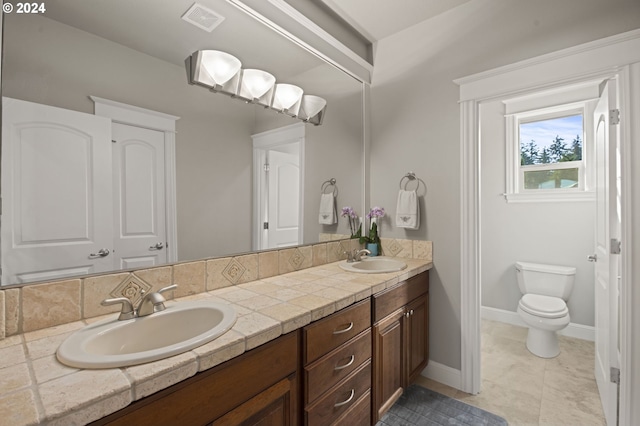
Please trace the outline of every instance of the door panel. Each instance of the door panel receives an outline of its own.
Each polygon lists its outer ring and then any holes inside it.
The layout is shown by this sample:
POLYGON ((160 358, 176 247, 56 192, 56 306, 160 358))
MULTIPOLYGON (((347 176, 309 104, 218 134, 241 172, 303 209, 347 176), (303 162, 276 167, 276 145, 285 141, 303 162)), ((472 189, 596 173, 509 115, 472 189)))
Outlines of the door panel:
POLYGON ((300 178, 299 155, 280 152, 271 150, 269 154, 269 194, 268 199, 269 209, 269 231, 268 236, 269 248, 284 247, 299 244, 299 213, 300 191, 300 178))
POLYGON ((63 278, 71 275, 102 272, 113 269, 113 256, 98 256, 99 249, 113 250, 111 235, 113 227, 111 168, 110 119, 77 112, 3 97, 2 189, 3 202, 2 229, 2 284, 63 278))
POLYGON ((373 326, 373 358, 374 380, 373 387, 374 421, 378 421, 403 393, 405 366, 403 356, 404 332, 404 307, 389 315, 373 326))
POLYGON ((610 122, 609 111, 616 107, 615 81, 611 80, 602 86, 601 95, 594 112, 594 125, 596 165, 596 185, 595 298, 595 375, 607 423, 613 425, 617 424, 617 406, 618 386, 610 381, 610 367, 619 368, 618 346, 617 289, 618 262, 610 252, 610 240, 617 237, 618 215, 616 211, 617 179, 615 156, 617 141, 617 127, 610 122))
POLYGON ((118 260, 120 268, 136 268, 153 266, 167 261, 166 255, 164 157, 164 133, 138 127, 120 124, 113 124, 114 198, 114 208, 116 225, 115 244, 115 255, 118 260))
POLYGON ((421 373, 428 362, 428 295, 426 294, 411 302, 407 307, 409 315, 407 325, 407 337, 406 346, 407 350, 406 357, 407 374, 408 382, 404 386, 409 386, 421 373))

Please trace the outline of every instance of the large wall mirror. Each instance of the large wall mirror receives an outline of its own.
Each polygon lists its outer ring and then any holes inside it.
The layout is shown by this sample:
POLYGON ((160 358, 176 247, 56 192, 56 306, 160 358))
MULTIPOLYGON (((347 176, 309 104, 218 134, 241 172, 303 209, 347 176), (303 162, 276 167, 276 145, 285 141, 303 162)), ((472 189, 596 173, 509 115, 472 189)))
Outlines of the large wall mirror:
POLYGON ((2 154, 2 286, 229 255, 294 244, 312 244, 332 234, 350 234, 345 220, 332 224, 320 224, 321 189, 326 181, 335 179, 336 207, 352 206, 362 213, 363 185, 363 83, 299 46, 226 0, 201 0, 197 3, 225 18, 211 33, 180 18, 193 6, 194 0, 47 0, 45 13, 4 14, 2 60, 3 127, 2 154), (221 50, 240 58, 243 68, 255 68, 271 72, 279 82, 294 84, 328 101, 322 124, 318 126, 188 83, 184 60, 195 51, 205 49, 221 50), (145 114, 157 112, 162 120, 175 120, 175 133, 142 126, 137 129, 120 130, 118 121, 108 121, 109 143, 99 147, 88 131, 69 130, 61 124, 48 134, 38 126, 56 115, 71 113, 85 125, 83 117, 104 127, 93 99, 101 99, 140 109, 145 114), (295 242, 265 244, 263 223, 267 220, 272 228, 278 219, 298 226, 295 242), (268 204, 260 190, 298 192, 290 208, 281 209, 276 218, 268 216, 268 204), (262 162, 286 161, 297 158, 299 173, 288 171, 278 181, 262 162), (53 258, 78 257, 70 266, 56 267, 53 258), (87 171, 88 166, 106 169, 101 182, 87 171), (141 245, 143 251, 124 256, 128 243, 141 245), (145 136, 144 131, 159 133, 159 149, 152 146, 153 133, 145 136), (171 135, 174 152, 156 153, 167 148, 167 135, 171 135), (255 147, 266 136, 283 139, 255 147), (36 115, 25 121, 20 115, 33 110, 36 115), (168 191, 172 206, 161 199, 168 191), (108 199, 99 205, 95 200, 106 194, 108 199), (91 240, 100 233, 104 237, 99 243, 91 240), (174 191, 158 190, 158 186, 167 185, 174 191), (269 178, 257 179, 259 173, 269 173, 269 178), (163 251, 175 256, 156 256, 163 251), (106 224, 107 231, 97 229, 106 224))

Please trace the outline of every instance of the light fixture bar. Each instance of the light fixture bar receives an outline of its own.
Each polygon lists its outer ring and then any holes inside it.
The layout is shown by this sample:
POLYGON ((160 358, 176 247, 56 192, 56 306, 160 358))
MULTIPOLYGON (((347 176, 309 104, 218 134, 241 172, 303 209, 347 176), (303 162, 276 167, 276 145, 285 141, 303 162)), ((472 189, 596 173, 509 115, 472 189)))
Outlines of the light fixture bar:
POLYGON ((263 106, 316 125, 322 124, 326 110, 327 103, 325 99, 314 95, 305 95, 303 89, 295 85, 284 83, 276 83, 276 77, 265 71, 257 69, 241 69, 242 65, 239 59, 225 52, 214 50, 200 50, 195 52, 185 60, 188 79, 189 84, 205 87, 216 93, 221 93, 263 106))

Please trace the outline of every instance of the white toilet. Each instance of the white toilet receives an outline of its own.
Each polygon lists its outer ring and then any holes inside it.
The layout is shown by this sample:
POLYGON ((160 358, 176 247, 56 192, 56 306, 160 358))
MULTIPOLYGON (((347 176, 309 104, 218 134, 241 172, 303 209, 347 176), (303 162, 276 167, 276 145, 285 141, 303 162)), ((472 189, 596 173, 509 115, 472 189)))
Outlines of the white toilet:
POLYGON ((570 316, 566 303, 572 291, 576 271, 575 267, 560 266, 521 262, 516 262, 516 271, 518 284, 523 296, 520 300, 517 311, 529 328, 526 345, 530 352, 542 358, 552 358, 558 355, 560 351, 556 332, 568 326, 570 322, 570 316))

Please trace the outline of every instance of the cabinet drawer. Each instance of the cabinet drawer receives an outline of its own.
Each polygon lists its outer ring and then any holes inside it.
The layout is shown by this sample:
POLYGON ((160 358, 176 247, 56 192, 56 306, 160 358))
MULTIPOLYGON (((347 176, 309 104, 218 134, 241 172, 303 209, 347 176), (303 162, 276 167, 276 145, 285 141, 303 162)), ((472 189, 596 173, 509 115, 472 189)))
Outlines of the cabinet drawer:
POLYGON ((308 426, 324 426, 332 424, 341 416, 348 411, 366 394, 370 392, 371 378, 371 362, 368 360, 351 374, 313 404, 307 407, 305 413, 308 426))
POLYGON ((331 425, 367 426, 371 426, 371 393, 367 392, 356 402, 354 406, 333 423, 331 425))
POLYGON ((306 398, 305 403, 313 402, 317 398, 339 381, 348 375, 360 365, 371 357, 371 329, 369 328, 362 333, 309 365, 305 367, 305 376, 306 398))
POLYGON ((342 310, 328 317, 309 325, 304 328, 304 357, 303 362, 305 365, 314 361, 323 355, 349 340, 371 326, 371 311, 370 298, 342 310))
POLYGON ((428 272, 424 272, 394 286, 374 295, 373 298, 373 319, 374 323, 382 319, 396 310, 406 305, 410 302, 428 291, 429 282, 428 277, 428 272))

